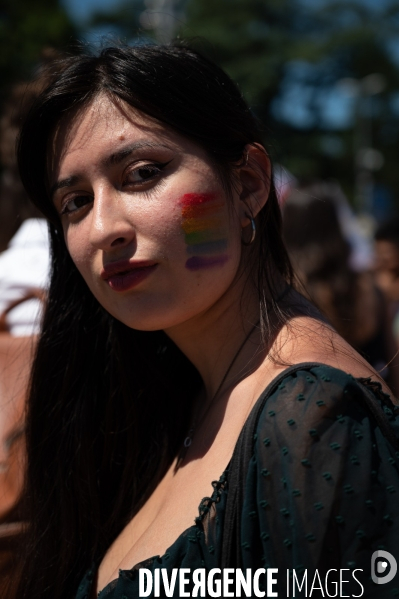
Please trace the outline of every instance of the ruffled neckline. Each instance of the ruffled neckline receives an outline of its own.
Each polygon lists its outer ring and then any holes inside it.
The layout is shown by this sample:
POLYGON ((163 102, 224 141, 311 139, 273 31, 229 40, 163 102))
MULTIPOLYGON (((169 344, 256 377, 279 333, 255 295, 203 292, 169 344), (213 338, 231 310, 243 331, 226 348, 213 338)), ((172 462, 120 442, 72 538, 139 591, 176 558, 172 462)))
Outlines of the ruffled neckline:
POLYGON ((227 478, 229 466, 227 466, 226 470, 222 474, 218 481, 213 481, 212 483, 213 491, 211 497, 204 497, 201 501, 198 509, 199 515, 195 520, 196 523, 202 523, 205 518, 210 512, 212 506, 219 503, 223 494, 227 489, 227 478))

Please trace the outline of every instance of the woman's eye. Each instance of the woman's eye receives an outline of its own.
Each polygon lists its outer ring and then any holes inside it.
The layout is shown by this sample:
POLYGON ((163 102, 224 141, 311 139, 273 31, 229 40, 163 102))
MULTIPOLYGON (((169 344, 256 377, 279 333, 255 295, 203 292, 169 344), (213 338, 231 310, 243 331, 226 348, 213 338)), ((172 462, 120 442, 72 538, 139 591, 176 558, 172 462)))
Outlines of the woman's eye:
POLYGON ((69 214, 74 212, 87 205, 92 202, 92 197, 87 195, 82 196, 76 196, 66 202, 62 207, 61 214, 69 214))
POLYGON ((150 164, 141 166, 133 169, 128 172, 124 184, 140 184, 155 178, 159 175, 161 171, 169 162, 162 164, 150 164))

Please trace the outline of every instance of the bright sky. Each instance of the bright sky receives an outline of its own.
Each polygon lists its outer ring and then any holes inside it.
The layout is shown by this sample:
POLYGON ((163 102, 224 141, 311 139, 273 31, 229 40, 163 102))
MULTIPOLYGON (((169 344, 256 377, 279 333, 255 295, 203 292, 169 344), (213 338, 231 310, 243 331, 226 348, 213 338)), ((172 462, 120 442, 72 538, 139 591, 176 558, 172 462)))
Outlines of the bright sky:
POLYGON ((71 17, 78 22, 83 22, 91 16, 95 12, 101 10, 111 10, 121 2, 121 0, 60 0, 60 2, 65 8, 71 17))

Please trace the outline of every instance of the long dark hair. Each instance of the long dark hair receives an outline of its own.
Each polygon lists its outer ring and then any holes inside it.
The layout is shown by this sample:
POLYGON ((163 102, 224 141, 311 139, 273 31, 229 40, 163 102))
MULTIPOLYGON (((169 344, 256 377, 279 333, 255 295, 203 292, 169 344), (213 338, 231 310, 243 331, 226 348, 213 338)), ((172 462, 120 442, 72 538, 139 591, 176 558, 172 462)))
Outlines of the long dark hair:
MULTIPOLYGON (((93 297, 67 252, 59 219, 49 198, 46 167, 49 143, 61 119, 82 109, 100 93, 110 94, 173 128, 195 142, 206 151, 225 185, 231 188, 234 169, 242 159, 245 145, 263 141, 257 121, 245 103, 238 89, 223 71, 201 55, 183 45, 105 48, 98 56, 86 55, 63 60, 55 70, 50 84, 34 105, 22 128, 18 152, 21 177, 29 196, 49 220, 52 246, 52 274, 47 306, 32 375, 27 421, 28 470, 25 496, 29 526, 26 560, 17 598, 42 599, 71 599, 87 566, 97 562, 126 523, 145 501, 176 455, 187 427, 191 397, 202 383, 198 372, 163 332, 142 332, 130 329, 109 315, 93 297)), ((275 269, 288 280, 292 279, 289 260, 281 239, 281 218, 273 181, 269 198, 259 217, 255 264, 259 264, 257 281, 264 324, 271 309, 281 318, 273 282, 275 269)))

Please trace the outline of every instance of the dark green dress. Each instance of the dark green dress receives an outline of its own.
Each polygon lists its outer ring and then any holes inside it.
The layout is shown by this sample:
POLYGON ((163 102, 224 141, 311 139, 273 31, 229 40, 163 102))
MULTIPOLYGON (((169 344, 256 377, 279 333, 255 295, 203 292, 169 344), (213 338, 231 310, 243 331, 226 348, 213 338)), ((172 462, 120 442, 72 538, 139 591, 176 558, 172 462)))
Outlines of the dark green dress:
MULTIPOLYGON (((242 568, 278 568, 278 597, 358 596, 377 599, 399 596, 399 573, 387 584, 377 584, 371 580, 371 559, 374 552, 380 550, 389 551, 399 562, 399 453, 390 445, 361 398, 369 388, 399 438, 399 413, 378 384, 368 379, 356 379, 342 371, 325 365, 315 365, 286 375, 266 402, 259 420, 245 486, 241 531, 242 568), (292 585, 294 575, 299 582, 307 582, 293 595, 292 585)), ((106 586, 99 594, 99 599, 135 599, 139 597, 139 568, 167 569, 169 579, 172 568, 209 569, 220 567, 221 543, 228 490, 228 468, 213 486, 212 496, 201 501, 198 516, 192 526, 182 533, 164 555, 153 557, 138 564, 130 570, 121 570, 118 579, 106 586)), ((94 571, 92 567, 80 585, 75 599, 90 598, 94 571)), ((179 597, 178 578, 174 593, 168 596, 179 597)), ((165 596, 161 585, 161 597, 165 596)))

